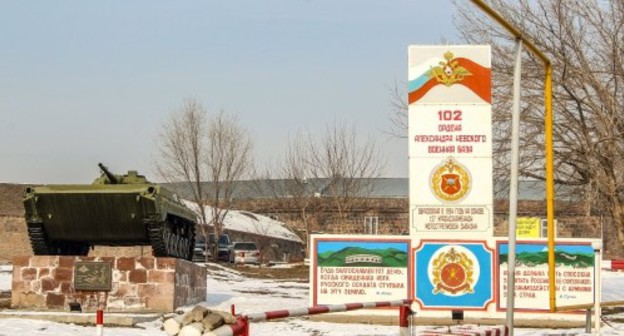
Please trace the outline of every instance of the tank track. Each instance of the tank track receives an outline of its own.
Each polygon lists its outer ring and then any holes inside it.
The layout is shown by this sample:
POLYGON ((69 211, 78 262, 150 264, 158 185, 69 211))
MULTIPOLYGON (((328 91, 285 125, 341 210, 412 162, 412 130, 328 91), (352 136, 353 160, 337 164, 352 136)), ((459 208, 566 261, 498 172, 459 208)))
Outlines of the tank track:
POLYGON ((50 249, 47 243, 47 239, 45 231, 42 223, 28 223, 28 233, 34 255, 50 255, 49 251, 50 249))
POLYGON ((51 242, 47 239, 47 235, 44 227, 42 223, 28 223, 28 233, 34 255, 77 255, 84 256, 88 255, 89 248, 89 244, 78 242, 61 241, 59 242, 51 242))
POLYGON ((148 221, 146 224, 147 235, 153 251, 153 255, 157 257, 167 256, 167 252, 166 250, 162 230, 163 232, 164 223, 155 221, 148 221))
POLYGON ((173 218, 168 218, 164 221, 147 221, 146 226, 147 234, 155 257, 173 257, 187 260, 191 260, 192 256, 194 241, 194 224, 190 222, 173 218))

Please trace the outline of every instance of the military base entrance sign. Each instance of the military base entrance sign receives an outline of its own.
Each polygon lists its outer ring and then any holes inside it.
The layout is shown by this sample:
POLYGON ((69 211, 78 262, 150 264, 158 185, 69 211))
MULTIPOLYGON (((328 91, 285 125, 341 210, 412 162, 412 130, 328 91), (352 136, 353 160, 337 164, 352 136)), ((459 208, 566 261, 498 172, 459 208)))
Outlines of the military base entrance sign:
POLYGON ((412 256, 415 264, 415 300, 421 309, 440 310, 450 309, 485 310, 494 300, 492 265, 494 252, 483 239, 493 237, 493 217, 491 99, 490 46, 411 46, 409 50, 408 69, 410 210, 410 236, 422 239, 412 256))
POLYGON ((410 229, 411 236, 445 238, 458 233, 464 238, 481 238, 492 235, 493 226, 492 201, 492 168, 491 91, 490 51, 488 46, 430 47, 411 46, 409 50, 409 81, 408 88, 409 118, 410 229))
MULTIPOLYGON (((409 236, 323 235, 312 235, 310 243, 310 301, 311 305, 413 299, 412 309, 421 317, 450 317, 452 311, 466 311, 466 318, 503 318, 506 309, 508 244, 506 237, 494 237, 493 202, 491 59, 490 46, 410 46, 408 55, 409 151, 409 236)), ((515 273, 516 309, 518 318, 583 321, 584 314, 551 314, 548 310, 549 289, 546 240, 529 236, 518 241, 515 273)), ((557 297, 564 304, 585 304, 593 302, 595 294, 595 280, 600 274, 596 266, 592 239, 558 239, 556 247, 557 297)))

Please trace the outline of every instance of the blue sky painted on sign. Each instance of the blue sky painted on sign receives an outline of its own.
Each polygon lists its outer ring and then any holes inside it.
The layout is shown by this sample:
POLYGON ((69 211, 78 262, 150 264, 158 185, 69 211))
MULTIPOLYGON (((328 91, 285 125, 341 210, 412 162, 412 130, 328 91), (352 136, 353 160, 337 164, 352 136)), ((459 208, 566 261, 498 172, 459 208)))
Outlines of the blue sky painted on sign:
POLYGON ((323 253, 329 251, 338 251, 344 248, 349 247, 356 247, 368 249, 382 249, 393 248, 401 251, 407 253, 408 245, 407 243, 399 242, 369 242, 347 241, 317 241, 317 253, 323 253))
MULTIPOLYGON (((570 253, 576 253, 593 254, 593 249, 591 245, 575 245, 559 244, 561 245, 556 245, 555 250, 558 251, 570 253)), ((547 243, 539 244, 525 244, 517 243, 516 248, 516 253, 534 253, 548 250, 547 249, 547 243)), ((499 244, 499 254, 507 254, 509 250, 508 244, 499 244)))

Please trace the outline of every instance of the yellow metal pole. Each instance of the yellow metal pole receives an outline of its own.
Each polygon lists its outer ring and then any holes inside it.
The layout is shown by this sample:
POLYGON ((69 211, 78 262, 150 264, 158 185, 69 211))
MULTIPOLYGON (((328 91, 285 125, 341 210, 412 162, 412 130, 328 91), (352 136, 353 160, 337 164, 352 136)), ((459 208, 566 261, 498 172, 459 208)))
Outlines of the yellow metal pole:
POLYGON ((520 31, 510 23, 503 18, 500 14, 491 8, 481 0, 470 0, 478 7, 491 17, 498 23, 502 26, 517 39, 522 40, 524 46, 525 46, 536 56, 541 59, 544 64, 550 64, 549 59, 539 50, 535 46, 531 41, 525 39, 520 31))
POLYGON ((556 296, 555 291, 556 287, 555 260, 555 240, 554 217, 554 199, 555 195, 554 188, 554 177, 553 132, 552 90, 552 68, 550 63, 545 63, 545 69, 546 75, 544 93, 546 110, 545 113, 545 133, 546 165, 546 192, 547 214, 548 248, 549 277, 550 297, 550 308, 551 312, 556 312, 556 296))
POLYGON ((556 312, 555 277, 555 252, 554 211, 554 200, 555 196, 554 187, 554 165, 553 142, 553 122, 552 99, 552 68, 550 60, 528 40, 524 38, 520 30, 515 27, 497 12, 491 8, 481 0, 472 0, 470 1, 491 17, 502 26, 517 39, 520 39, 525 46, 535 55, 541 59, 544 64, 546 74, 545 75, 544 91, 545 99, 545 147, 546 169, 546 192, 547 214, 548 244, 549 277, 550 293, 550 308, 551 312, 556 312))

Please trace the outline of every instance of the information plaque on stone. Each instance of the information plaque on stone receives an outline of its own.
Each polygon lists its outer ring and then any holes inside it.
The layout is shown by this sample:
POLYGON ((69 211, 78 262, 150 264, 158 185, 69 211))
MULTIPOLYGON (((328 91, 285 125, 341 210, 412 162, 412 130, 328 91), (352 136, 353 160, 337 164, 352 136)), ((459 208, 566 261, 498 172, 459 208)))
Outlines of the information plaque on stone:
POLYGON ((99 291, 110 291, 111 289, 112 268, 110 263, 106 262, 75 262, 74 281, 74 290, 99 291))

